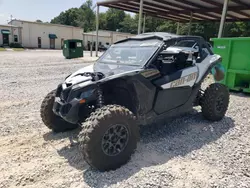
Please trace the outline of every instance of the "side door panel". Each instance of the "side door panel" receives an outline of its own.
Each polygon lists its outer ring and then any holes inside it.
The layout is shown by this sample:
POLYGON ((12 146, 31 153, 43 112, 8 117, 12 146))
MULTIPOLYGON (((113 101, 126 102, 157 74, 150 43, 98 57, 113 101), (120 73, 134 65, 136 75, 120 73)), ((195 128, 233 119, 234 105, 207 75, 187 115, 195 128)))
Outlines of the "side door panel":
POLYGON ((185 87, 181 87, 168 89, 159 91, 157 96, 155 104, 154 109, 157 114, 161 114, 177 107, 182 105, 186 102, 190 95, 192 91, 191 87, 187 86, 185 87))
POLYGON ((169 75, 167 75, 153 81, 153 84, 156 85, 157 89, 156 99, 155 100, 154 109, 157 114, 160 114, 168 111, 182 105, 188 100, 190 96, 192 91, 192 87, 194 84, 198 76, 198 68, 195 66, 191 66, 193 67, 186 68, 169 75))
MULTIPOLYGON (((149 76, 143 73, 149 73, 149 71, 145 71, 145 72, 138 75, 137 75, 131 79, 130 80, 130 81, 133 85, 136 92, 136 94, 138 102, 138 113, 141 114, 145 114, 149 112, 149 111, 153 109, 153 106, 155 97, 156 89, 155 85, 153 85, 150 78, 152 76, 149 76)), ((157 70, 156 73, 157 75, 157 70)), ((133 97, 135 97, 134 95, 133 97)))

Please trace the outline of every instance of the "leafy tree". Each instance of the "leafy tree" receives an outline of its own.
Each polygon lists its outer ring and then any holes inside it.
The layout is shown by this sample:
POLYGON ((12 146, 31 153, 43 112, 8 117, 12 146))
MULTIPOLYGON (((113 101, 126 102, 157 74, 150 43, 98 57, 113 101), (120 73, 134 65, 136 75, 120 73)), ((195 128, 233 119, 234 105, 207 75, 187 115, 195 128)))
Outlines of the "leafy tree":
POLYGON ((121 28, 120 31, 123 32, 128 32, 134 34, 138 33, 137 32, 137 25, 138 21, 137 23, 136 18, 132 17, 130 14, 126 14, 124 19, 120 24, 121 28))
POLYGON ((95 27, 95 14, 92 7, 93 5, 93 4, 92 0, 87 0, 79 9, 78 21, 78 25, 81 27, 83 27, 85 31, 90 31, 94 29, 95 27))
POLYGON ((37 21, 36 19, 36 22, 43 23, 43 21, 42 21, 38 19, 37 21))
MULTIPOLYGON (((164 24, 164 20, 154 17, 148 16, 146 17, 145 32, 154 32, 158 31, 157 28, 159 26, 163 24, 164 24)), ((136 19, 139 20, 139 19, 140 18, 136 19)))
MULTIPOLYGON (((91 31, 95 30, 95 13, 93 9, 93 0, 87 0, 78 8, 72 8, 60 13, 59 15, 51 20, 51 23, 61 24, 81 27, 84 28, 84 31, 91 31)), ((107 11, 99 14, 99 28, 105 30, 109 30, 114 31, 118 30, 122 32, 127 32, 137 34, 138 22, 139 17, 137 13, 133 16, 126 14, 124 11, 112 8, 109 8, 107 11)), ((177 22, 169 21, 153 17, 147 16, 146 19, 145 32, 156 32, 154 31, 163 32, 176 33, 177 27, 177 22)), ((214 37, 217 37, 219 26, 219 22, 193 22, 191 29, 191 35, 196 35, 204 37, 207 40, 214 37)), ((226 37, 243 37, 250 36, 250 22, 231 22, 225 24, 224 35, 226 37)), ((184 35, 188 34, 189 27, 189 23, 180 23, 180 34, 184 35)), ((36 22, 43 22, 40 20, 36 20, 36 22)))
POLYGON ((249 22, 229 22, 231 23, 227 23, 225 24, 224 35, 226 37, 248 37, 250 34, 250 26, 249 22))
POLYGON ((95 27, 95 14, 92 8, 92 0, 88 0, 79 8, 72 8, 60 13, 59 16, 56 17, 51 20, 51 23, 67 25, 82 27, 83 27, 85 31, 89 31, 94 29, 95 27))
POLYGON ((125 12, 117 9, 111 8, 109 8, 106 13, 107 27, 107 29, 112 31, 121 30, 122 28, 122 24, 121 24, 123 21, 125 17, 125 12))
POLYGON ((99 28, 103 30, 107 30, 107 26, 106 13, 100 13, 99 16, 99 28))
POLYGON ((177 29, 177 24, 171 21, 164 21, 166 22, 161 24, 155 29, 159 32, 163 32, 176 33, 177 29))
POLYGON ((78 22, 79 16, 79 9, 77 8, 71 8, 64 12, 60 13, 60 15, 51 20, 51 23, 58 24, 68 25, 75 26, 79 26, 78 22))

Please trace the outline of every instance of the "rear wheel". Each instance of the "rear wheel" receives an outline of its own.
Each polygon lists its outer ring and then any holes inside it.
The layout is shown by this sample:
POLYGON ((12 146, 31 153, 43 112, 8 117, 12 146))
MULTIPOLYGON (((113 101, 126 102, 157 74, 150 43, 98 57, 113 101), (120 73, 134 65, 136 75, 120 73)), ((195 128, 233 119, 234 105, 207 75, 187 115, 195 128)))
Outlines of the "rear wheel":
POLYGON ((42 102, 40 110, 40 115, 44 124, 50 129, 54 132, 65 132, 65 131, 74 129, 78 127, 78 124, 72 124, 67 122, 60 117, 58 116, 52 111, 55 98, 56 90, 54 90, 47 94, 47 95, 42 102))
POLYGON ((217 83, 213 83, 215 84, 212 84, 206 89, 202 98, 202 103, 201 105, 202 109, 202 113, 205 118, 212 121, 218 121, 222 119, 225 115, 226 112, 228 108, 229 102, 229 91, 227 87, 225 85, 217 83))
POLYGON ((84 122, 81 133, 79 135, 80 149, 87 163, 91 166, 101 171, 114 170, 118 168, 124 164, 128 162, 131 156, 135 150, 139 139, 139 128, 133 115, 129 110, 121 106, 115 105, 109 105, 98 109, 92 113, 90 117, 84 122))

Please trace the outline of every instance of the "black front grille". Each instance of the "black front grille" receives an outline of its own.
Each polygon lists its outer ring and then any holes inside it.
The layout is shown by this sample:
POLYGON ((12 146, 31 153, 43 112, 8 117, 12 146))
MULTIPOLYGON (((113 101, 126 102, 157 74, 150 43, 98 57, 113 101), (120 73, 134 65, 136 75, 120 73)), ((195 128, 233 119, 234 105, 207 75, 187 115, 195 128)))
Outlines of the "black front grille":
POLYGON ((64 90, 62 90, 60 94, 60 98, 63 102, 67 101, 67 100, 70 90, 68 89, 64 90))
POLYGON ((71 104, 66 104, 68 105, 63 106, 61 112, 63 115, 66 115, 70 110, 72 106, 71 104))
POLYGON ((65 97, 62 90, 60 94, 60 98, 63 102, 65 99, 65 97))
POLYGON ((59 85, 56 92, 56 97, 60 97, 60 95, 62 91, 62 85, 59 85))

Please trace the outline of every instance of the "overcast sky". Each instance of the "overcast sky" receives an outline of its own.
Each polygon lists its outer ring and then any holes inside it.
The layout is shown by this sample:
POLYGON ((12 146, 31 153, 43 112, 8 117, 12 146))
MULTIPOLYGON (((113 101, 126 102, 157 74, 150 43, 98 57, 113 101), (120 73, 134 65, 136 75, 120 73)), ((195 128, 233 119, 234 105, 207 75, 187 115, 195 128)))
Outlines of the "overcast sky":
MULTIPOLYGON (((48 21, 48 22, 53 18, 59 15, 60 13, 61 12, 74 7, 78 7, 86 1, 82 0, 0 0, 0 24, 7 24, 7 20, 10 20, 10 15, 13 15, 13 18, 19 19, 23 20, 34 21, 38 19, 42 20, 44 22, 48 21)), ((107 9, 102 7, 101 8, 101 12, 105 11, 107 9)), ((103 1, 101 0, 93 0, 94 4, 97 1, 103 1)))

